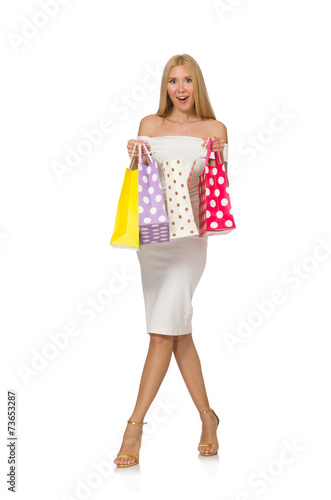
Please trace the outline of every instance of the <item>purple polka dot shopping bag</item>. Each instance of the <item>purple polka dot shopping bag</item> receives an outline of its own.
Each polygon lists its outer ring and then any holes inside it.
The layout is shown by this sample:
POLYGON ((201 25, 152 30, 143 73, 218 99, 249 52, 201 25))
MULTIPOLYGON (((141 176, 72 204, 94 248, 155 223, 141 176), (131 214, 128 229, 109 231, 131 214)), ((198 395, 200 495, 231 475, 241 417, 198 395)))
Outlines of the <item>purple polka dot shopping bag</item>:
POLYGON ((145 143, 139 143, 138 181, 139 207, 139 223, 140 239, 141 245, 157 243, 161 243, 169 241, 169 222, 167 213, 165 207, 164 199, 159 176, 158 166, 156 162, 152 160, 145 143), (143 164, 142 147, 145 149, 145 156, 147 159, 148 165, 143 164))

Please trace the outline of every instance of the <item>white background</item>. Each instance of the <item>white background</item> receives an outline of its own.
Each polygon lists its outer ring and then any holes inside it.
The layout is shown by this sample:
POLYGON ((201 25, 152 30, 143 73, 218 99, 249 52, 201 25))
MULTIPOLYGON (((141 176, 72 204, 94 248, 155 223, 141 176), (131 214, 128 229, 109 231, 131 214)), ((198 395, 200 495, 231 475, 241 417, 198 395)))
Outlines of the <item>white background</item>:
POLYGON ((325 498, 330 496, 330 408, 329 404, 330 268, 331 253, 329 147, 330 122, 329 21, 326 1, 247 0, 154 2, 150 1, 63 0, 53 15, 45 14, 46 1, 20 0, 1 3, 1 132, 0 235, 1 372, 1 490, 13 499, 7 491, 7 389, 17 392, 17 499, 130 498, 140 499, 207 498, 223 500, 325 498), (135 402, 148 344, 139 264, 135 251, 115 249, 109 245, 124 172, 128 165, 127 140, 136 137, 141 118, 158 110, 160 79, 165 64, 174 54, 189 53, 200 64, 216 118, 228 127, 230 196, 237 228, 227 236, 209 238, 207 266, 194 296, 193 336, 201 361, 210 403, 220 417, 218 457, 199 458, 200 419, 173 358, 161 388, 146 416, 139 465, 119 470, 113 463, 135 402), (61 177, 53 165, 65 163, 69 148, 74 148, 105 119, 112 121, 112 129, 61 177), (129 277, 107 305, 99 303, 116 272, 129 277), (63 347, 55 349, 53 337, 71 326, 78 328, 63 347), (99 310, 90 321, 79 313, 91 297, 97 298, 99 310), (241 322, 252 325, 249 330, 237 331, 241 322), (277 292, 282 301, 272 305, 277 292), (104 475, 97 471, 103 462, 104 475))

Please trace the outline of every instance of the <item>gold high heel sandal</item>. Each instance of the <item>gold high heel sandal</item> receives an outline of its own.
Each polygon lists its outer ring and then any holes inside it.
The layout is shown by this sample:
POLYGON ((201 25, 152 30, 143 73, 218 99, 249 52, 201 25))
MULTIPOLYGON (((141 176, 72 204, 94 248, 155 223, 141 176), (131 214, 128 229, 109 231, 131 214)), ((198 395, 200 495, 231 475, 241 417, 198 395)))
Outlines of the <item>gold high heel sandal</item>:
MULTIPOLYGON (((120 457, 127 458, 134 458, 135 460, 134 462, 125 464, 115 464, 120 468, 133 466, 139 463, 139 460, 137 456, 126 454, 118 454, 116 458, 122 458, 120 457)), ((130 421, 128 420, 127 422, 132 424, 141 425, 147 424, 147 422, 136 422, 130 421)))
MULTIPOLYGON (((219 448, 214 444, 199 444, 198 447, 202 446, 207 447, 212 447, 216 448, 216 452, 214 453, 198 453, 202 456, 212 456, 217 454, 219 448)), ((216 414, 213 409, 208 409, 208 410, 200 412, 198 413, 203 414, 212 411, 216 417, 218 422, 217 423, 217 428, 219 424, 219 418, 216 414)))

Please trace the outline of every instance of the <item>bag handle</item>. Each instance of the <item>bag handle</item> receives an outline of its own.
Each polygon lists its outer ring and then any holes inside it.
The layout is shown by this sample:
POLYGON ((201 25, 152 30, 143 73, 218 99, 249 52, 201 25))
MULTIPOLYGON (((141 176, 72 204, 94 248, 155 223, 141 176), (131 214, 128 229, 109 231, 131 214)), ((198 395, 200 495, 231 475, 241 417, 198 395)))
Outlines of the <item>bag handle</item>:
POLYGON ((149 163, 149 164, 153 163, 152 159, 148 151, 146 144, 143 142, 139 142, 139 162, 142 163, 143 161, 143 157, 141 156, 147 156, 149 163), (142 155, 142 146, 144 146, 146 153, 143 153, 142 155))
MULTIPOLYGON (((209 162, 210 154, 211 154, 211 150, 212 138, 209 138, 208 143, 207 153, 206 160, 206 164, 210 163, 209 162)), ((218 142, 216 136, 212 137, 215 139, 218 153, 217 151, 219 161, 218 165, 223 165, 223 163, 220 155, 220 151, 218 146, 218 142)), ((216 161, 216 156, 215 159, 216 161)))
POLYGON ((135 142, 134 146, 130 159, 129 169, 133 170, 132 169, 132 161, 133 157, 137 142, 135 142))
MULTIPOLYGON (((200 151, 193 162, 193 164, 195 163, 198 158, 199 158, 201 154, 205 149, 206 147, 209 143, 209 140, 212 139, 208 137, 205 142, 205 144, 200 151)), ((210 153, 209 154, 210 156, 210 153)))
MULTIPOLYGON (((188 175, 187 180, 187 186, 189 190, 191 183, 191 182, 196 161, 200 156, 202 152, 203 151, 204 151, 206 147, 209 143, 209 139, 210 140, 212 139, 208 137, 205 143, 205 144, 196 157, 192 164, 192 166, 188 175)), ((210 153, 209 151, 209 155, 210 157, 210 153)))
MULTIPOLYGON (((209 136, 206 140, 205 144, 202 148, 193 162, 194 165, 194 163, 200 156, 202 152, 203 152, 207 145, 209 138, 210 140, 209 136)), ((153 154, 156 159, 161 163, 164 160, 162 160, 158 157, 156 153, 157 149, 154 145, 154 149, 153 154)), ((150 157, 148 151, 147 149, 147 151, 148 156, 150 160, 150 157)), ((145 147, 146 150, 146 148, 145 143, 143 143, 145 147)))

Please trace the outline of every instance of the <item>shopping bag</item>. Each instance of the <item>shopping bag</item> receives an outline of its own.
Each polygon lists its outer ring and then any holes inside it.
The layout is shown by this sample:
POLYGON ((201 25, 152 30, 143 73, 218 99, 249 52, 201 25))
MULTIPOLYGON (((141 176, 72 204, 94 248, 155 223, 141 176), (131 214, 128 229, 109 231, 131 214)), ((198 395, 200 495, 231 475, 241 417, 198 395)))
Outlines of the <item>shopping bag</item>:
POLYGON ((187 181, 185 167, 181 159, 165 160, 161 165, 163 168, 166 184, 166 188, 167 210, 169 222, 170 236, 170 240, 178 238, 199 235, 199 232, 195 222, 189 191, 187 185, 187 181))
POLYGON ((140 250, 139 220, 138 205, 138 169, 132 170, 132 160, 136 145, 136 142, 131 157, 129 168, 126 168, 122 187, 119 199, 115 221, 113 234, 110 243, 114 248, 125 248, 137 250, 140 250))
POLYGON ((215 156, 216 166, 209 165, 212 139, 209 137, 207 150, 206 163, 202 174, 198 177, 199 197, 199 233, 200 237, 216 235, 224 235, 236 228, 235 222, 233 218, 228 185, 225 171, 225 167, 221 159, 216 137, 215 138, 218 152, 215 156))
POLYGON ((152 160, 145 143, 139 143, 138 181, 139 203, 139 227, 141 244, 146 244, 161 243, 169 241, 169 222, 165 206, 164 199, 159 176, 158 166, 156 162, 152 160), (142 147, 146 152, 145 156, 147 159, 148 165, 143 164, 142 147))

